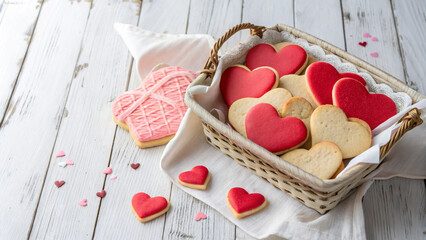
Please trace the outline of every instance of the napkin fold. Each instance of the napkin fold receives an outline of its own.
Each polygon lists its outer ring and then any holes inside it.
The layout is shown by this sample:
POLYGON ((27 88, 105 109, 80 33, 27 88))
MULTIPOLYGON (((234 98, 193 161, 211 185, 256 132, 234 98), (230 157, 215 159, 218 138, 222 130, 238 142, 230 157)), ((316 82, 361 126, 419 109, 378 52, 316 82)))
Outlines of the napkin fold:
MULTIPOLYGON (((325 215, 320 215, 316 211, 306 207, 286 194, 271 185, 214 148, 207 143, 204 136, 200 118, 188 109, 176 135, 166 147, 161 158, 161 168, 178 187, 217 210, 229 220, 252 236, 258 238, 265 238, 273 236, 288 238, 307 239, 366 239, 362 203, 362 198, 375 179, 385 179, 397 176, 410 178, 425 179, 426 165, 424 161, 424 152, 426 152, 426 143, 423 138, 426 134, 426 123, 420 126, 406 134, 395 146, 385 160, 383 164, 370 175, 371 179, 364 183, 349 197, 325 215), (264 210, 252 216, 242 219, 236 219, 229 210, 226 201, 226 192, 232 187, 242 187, 249 191, 262 193, 268 200, 269 204, 264 210), (205 165, 212 174, 212 178, 206 191, 200 191, 182 187, 177 181, 178 174, 191 168, 196 165, 205 165)), ((209 54, 211 48, 214 42, 211 36, 202 34, 188 35, 158 34, 130 25, 116 23, 114 27, 123 39, 137 63, 139 76, 143 79, 156 64, 161 63, 183 67, 195 72, 200 71, 209 54)), ((419 103, 419 108, 426 108, 426 101, 419 103)), ((426 114, 423 109, 423 121, 426 114)))

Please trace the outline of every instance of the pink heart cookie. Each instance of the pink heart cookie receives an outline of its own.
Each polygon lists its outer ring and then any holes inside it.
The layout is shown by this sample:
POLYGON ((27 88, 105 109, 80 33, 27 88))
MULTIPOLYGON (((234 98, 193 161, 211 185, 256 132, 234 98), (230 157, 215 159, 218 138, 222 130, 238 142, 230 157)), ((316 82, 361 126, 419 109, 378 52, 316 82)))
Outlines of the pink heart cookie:
POLYGON ((146 148, 165 144, 174 136, 188 107, 183 103, 184 95, 189 84, 196 78, 196 74, 188 70, 178 67, 164 67, 149 74, 138 88, 124 93, 115 99, 112 105, 113 118, 119 126, 129 131, 136 145, 141 148, 146 148))

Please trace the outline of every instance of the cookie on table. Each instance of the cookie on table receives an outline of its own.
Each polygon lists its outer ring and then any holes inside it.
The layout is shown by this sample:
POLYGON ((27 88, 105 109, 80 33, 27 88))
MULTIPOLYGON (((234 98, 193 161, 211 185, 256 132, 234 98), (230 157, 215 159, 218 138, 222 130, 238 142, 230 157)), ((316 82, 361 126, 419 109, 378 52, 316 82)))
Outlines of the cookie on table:
POLYGON ((236 101, 240 99, 249 97, 254 98, 258 98, 262 96, 269 91, 278 86, 279 79, 278 74, 275 69, 268 67, 259 67, 252 70, 248 69, 246 66, 240 65, 235 65, 227 68, 222 74, 220 84, 220 90, 225 101, 228 106, 230 106, 236 101))
POLYGON ((136 194, 132 197, 131 206, 132 210, 139 221, 143 223, 147 222, 159 217, 168 211, 170 207, 170 202, 166 198, 162 197, 151 197, 145 193, 141 192, 136 194))
POLYGON ((237 219, 243 218, 258 212, 265 208, 267 204, 266 198, 261 194, 257 193, 253 193, 249 194, 245 189, 237 187, 230 189, 227 193, 227 202, 229 207, 231 211, 237 219))
POLYGON ((305 68, 308 62, 308 56, 305 50, 301 47, 297 45, 289 45, 282 48, 278 51, 273 45, 267 44, 258 44, 249 50, 246 56, 246 66, 250 69, 255 69, 259 67, 266 66, 270 67, 274 69, 278 72, 279 77, 290 74, 298 74, 302 72, 305 68))
POLYGON ((279 157, 286 161, 317 177, 321 179, 330 179, 336 172, 342 163, 342 153, 337 145, 331 142, 321 142, 314 145, 310 150, 302 149, 296 149, 286 153, 279 157))
POLYGON ((211 175, 208 170, 205 166, 199 165, 201 166, 197 166, 193 167, 190 171, 183 172, 179 174, 178 178, 178 182, 182 185, 189 188, 200 190, 205 190, 211 178, 211 175))
MULTIPOLYGON (((281 42, 279 43, 278 43, 274 45, 275 47, 278 51, 282 49, 284 47, 290 45, 297 45, 297 44, 289 42, 281 42)), ((308 61, 305 68, 300 73, 302 76, 305 72, 307 67, 314 62, 315 62, 319 61, 314 57, 308 54, 308 61)))
POLYGON ((343 111, 338 107, 331 105, 322 105, 315 109, 311 116, 310 125, 312 141, 312 145, 326 141, 335 143, 339 147, 342 152, 342 155, 344 159, 355 157, 366 150, 371 147, 372 137, 371 130, 365 122, 359 119, 350 118, 348 119, 343 111))
POLYGON ((228 116, 229 122, 234 129, 242 135, 246 137, 247 136, 245 128, 245 119, 248 112, 252 107, 259 103, 267 103, 273 106, 277 111, 281 112, 285 102, 293 96, 285 89, 281 88, 277 88, 268 92, 259 98, 243 98, 236 101, 230 107, 228 112, 228 116))

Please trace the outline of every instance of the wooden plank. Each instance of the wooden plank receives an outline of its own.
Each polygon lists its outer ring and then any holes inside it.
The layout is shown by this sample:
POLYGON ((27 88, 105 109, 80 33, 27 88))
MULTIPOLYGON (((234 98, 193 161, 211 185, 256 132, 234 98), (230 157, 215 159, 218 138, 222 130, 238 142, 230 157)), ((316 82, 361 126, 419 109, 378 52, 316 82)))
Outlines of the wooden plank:
POLYGON ((426 82, 423 77, 426 75, 426 70, 424 66, 426 65, 426 60, 424 56, 426 56, 426 31, 425 33, 426 25, 425 15, 426 11, 426 1, 407 0, 409 1, 392 1, 393 11, 395 18, 395 22, 398 34, 401 51, 402 59, 405 67, 407 84, 411 87, 426 95, 426 82))
POLYGON ((345 50, 345 41, 343 29, 343 22, 340 1, 338 0, 333 0, 325 1, 317 0, 311 1, 297 0, 294 2, 295 14, 294 12, 295 20, 295 27, 299 29, 315 36, 345 50))
POLYGON ((58 129, 64 106, 78 56, 80 45, 90 8, 90 3, 85 1, 72 3, 68 1, 47 1, 43 5, 33 37, 13 95, 10 101, 10 106, 5 121, 6 123, 0 131, 0 184, 0 198, 3 202, 0 206, 0 239, 24 239, 28 235, 43 184, 58 129))
MULTIPOLYGON (((164 231, 164 239, 190 238, 201 239, 235 239, 235 225, 230 222, 219 213, 209 206, 194 198, 177 187, 173 186, 171 194, 171 200, 175 209, 179 209, 179 211, 171 211, 167 216, 164 231), (196 221, 193 219, 199 210, 208 216, 206 220, 196 221)), ((229 1, 192 1, 191 3, 187 29, 187 33, 204 33, 212 35, 216 39, 222 36, 228 29, 241 22, 242 1, 229 1)), ((240 41, 240 35, 236 34, 223 48, 225 52, 227 46, 232 47, 240 41)))
POLYGON ((41 2, 37 0, 32 0, 30 1, 9 1, 4 4, 3 0, 0 4, 0 75, 1 77, 0 82, 1 86, 0 91, 0 128, 8 122, 2 124, 2 121, 15 85, 29 46, 38 17, 40 10, 41 2))
POLYGON ((377 181, 373 184, 364 197, 364 211, 367 239, 420 239, 424 238, 424 230, 426 202, 426 194, 424 180, 416 180, 400 178, 395 178, 384 181, 377 181))
MULTIPOLYGON (((163 196, 170 199, 171 182, 168 179, 162 172, 159 166, 159 161, 165 146, 143 149, 138 149, 126 130, 118 128, 114 142, 110 164, 118 177, 116 180, 106 179, 105 186, 108 196, 102 200, 95 232, 94 239, 116 239, 143 238, 149 236, 150 239, 161 239, 163 235, 165 217, 171 213, 180 210, 174 206, 175 202, 171 199, 172 206, 166 215, 148 223, 142 224, 138 222, 130 208, 131 197, 138 192, 145 192, 152 196, 163 196), (142 165, 136 170, 133 170, 129 165, 137 162, 142 165)), ((165 1, 143 1, 139 24, 142 28, 157 32, 185 33, 189 8, 189 1, 185 0, 169 0, 165 1)), ((136 73, 136 61, 133 64, 129 86, 129 89, 134 89, 140 85, 140 80, 136 73)), ((106 121, 112 121, 110 116, 106 121)))
MULTIPOLYGON (((61 239, 88 239, 92 238, 101 199, 97 197, 95 193, 102 190, 106 175, 102 172, 108 165, 116 127, 111 118, 111 111, 110 104, 115 97, 124 90, 127 83, 132 60, 130 55, 121 40, 112 27, 114 22, 137 23, 140 6, 140 2, 128 1, 108 0, 110 1, 94 1, 91 9, 77 63, 69 63, 75 66, 75 70, 73 74, 68 100, 64 109, 65 115, 61 121, 59 131, 54 149, 54 153, 62 149, 66 151, 68 157, 74 161, 75 165, 64 168, 58 167, 57 162, 65 160, 52 156, 48 172, 31 234, 31 239, 44 239, 48 238, 61 239), (65 180, 66 184, 59 189, 53 185, 55 180, 65 180), (77 204, 82 198, 86 198, 88 206, 83 208, 77 204)), ((114 198, 114 194, 110 194, 107 189, 107 198, 114 198)))
POLYGON ((347 51, 359 57, 393 75, 403 81, 405 81, 403 66, 393 17, 390 2, 387 0, 370 1, 366 0, 353 2, 349 0, 342 0, 342 3, 347 51), (368 33, 372 36, 377 37, 379 41, 375 42, 363 37, 363 33, 368 33), (364 41, 368 42, 365 48, 357 44, 364 41), (379 57, 375 58, 369 55, 374 52, 378 52, 379 57))

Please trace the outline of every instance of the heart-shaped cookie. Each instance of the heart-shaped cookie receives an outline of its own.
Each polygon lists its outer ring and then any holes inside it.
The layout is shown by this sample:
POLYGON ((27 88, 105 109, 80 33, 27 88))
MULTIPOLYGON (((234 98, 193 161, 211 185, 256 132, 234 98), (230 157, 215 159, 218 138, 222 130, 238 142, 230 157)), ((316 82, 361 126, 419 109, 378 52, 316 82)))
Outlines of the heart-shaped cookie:
POLYGON ((268 92, 259 98, 243 98, 236 101, 230 107, 228 112, 228 116, 229 122, 234 129, 242 135, 246 137, 247 136, 245 128, 245 119, 248 112, 252 107, 259 103, 267 103, 271 105, 280 113, 284 104, 287 100, 291 98, 290 92, 285 89, 281 88, 277 88, 268 92))
POLYGON ((333 104, 332 97, 332 92, 334 84, 340 79, 345 77, 352 78, 360 82, 363 86, 367 85, 364 79, 358 75, 353 73, 339 73, 331 64, 324 62, 315 62, 310 65, 307 69, 305 74, 306 78, 307 85, 307 89, 311 95, 313 100, 319 105, 329 104, 333 104))
POLYGON ((308 134, 305 124, 299 119, 295 117, 289 117, 281 118, 276 110, 272 105, 264 103, 260 103, 251 108, 248 112, 245 121, 247 138, 271 152, 276 154, 280 154, 302 145, 307 140, 308 134))
POLYGON ((226 69, 223 73, 221 77, 220 85, 220 89, 223 97, 228 106, 231 106, 233 102, 237 101, 239 99, 249 97, 256 98, 260 97, 272 89, 277 87, 279 79, 276 71, 269 67, 261 67, 251 70, 244 66, 240 65, 235 65, 226 69))
MULTIPOLYGON (((298 74, 304 74, 306 70, 307 67, 314 62, 315 62, 319 61, 314 57, 308 54, 308 61, 306 65, 303 70, 298 74)), ((278 51, 279 51, 284 47, 290 45, 298 45, 290 42, 281 42, 279 43, 278 43, 274 45, 277 50, 278 51)))
POLYGON ((187 109, 183 101, 184 95, 188 86, 196 76, 196 74, 188 70, 178 67, 164 67, 149 74, 138 88, 124 93, 115 99, 112 105, 113 119, 119 126, 129 131, 131 136, 138 147, 143 148, 151 147, 165 144, 174 136, 187 109))
POLYGON ((228 205, 236 218, 242 218, 250 215, 255 213, 259 211, 265 207, 267 203, 267 201, 263 195, 258 193, 253 193, 249 194, 245 189, 237 187, 230 189, 227 194, 227 199, 228 205))
POLYGON ((294 97, 302 97, 306 99, 311 104, 313 108, 316 108, 318 105, 315 100, 311 97, 311 95, 308 91, 306 83, 305 75, 301 75, 289 74, 291 75, 287 75, 280 78, 278 88, 284 88, 288 90, 294 97))
POLYGON ((350 78, 343 78, 337 82, 334 86, 332 94, 333 96, 333 104, 341 108, 345 113, 347 117, 352 117, 360 119, 366 122, 372 130, 374 129, 382 123, 397 113, 396 105, 392 99, 382 94, 370 94, 364 86, 357 81, 350 78))
POLYGON ((250 49, 246 57, 246 66, 250 69, 255 69, 259 67, 266 66, 271 67, 278 72, 279 77, 289 74, 297 74, 303 71, 308 61, 307 53, 303 48, 297 45, 288 45, 277 51, 275 47, 271 45, 267 44, 259 44, 250 49))
POLYGON ((340 149, 344 159, 354 157, 358 155, 369 148, 371 145, 372 138, 371 131, 366 123, 359 119, 352 118, 348 119, 343 111, 338 107, 331 105, 322 105, 315 109, 311 116, 310 126, 312 141, 312 145, 326 141, 335 143, 340 149))
POLYGON ((132 198, 131 204, 132 210, 136 216, 137 219, 141 222, 147 222, 152 220, 162 215, 169 210, 170 204, 168 200, 163 197, 151 197, 145 193, 142 192, 135 194, 132 198))
POLYGON ((321 179, 329 179, 338 169, 342 162, 342 154, 338 146, 331 142, 321 142, 314 145, 310 150, 302 149, 296 149, 286 153, 280 157, 290 163, 315 176, 321 179))
POLYGON ((192 170, 180 173, 178 177, 178 182, 182 185, 191 188, 195 189, 204 190, 206 189, 211 177, 211 176, 208 170, 205 166, 196 166, 192 168, 192 170))

